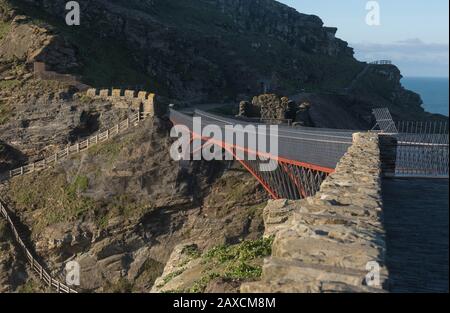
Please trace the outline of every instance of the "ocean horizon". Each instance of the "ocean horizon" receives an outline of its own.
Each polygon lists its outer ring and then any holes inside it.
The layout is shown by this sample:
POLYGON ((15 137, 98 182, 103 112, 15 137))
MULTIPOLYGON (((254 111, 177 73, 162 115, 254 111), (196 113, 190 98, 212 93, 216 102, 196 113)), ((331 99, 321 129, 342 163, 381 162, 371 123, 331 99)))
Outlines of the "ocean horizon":
POLYGON ((449 116, 449 77, 404 77, 401 81, 403 86, 407 89, 411 90, 419 94, 422 98, 423 102, 423 106, 425 110, 431 113, 443 114, 444 115, 449 116))

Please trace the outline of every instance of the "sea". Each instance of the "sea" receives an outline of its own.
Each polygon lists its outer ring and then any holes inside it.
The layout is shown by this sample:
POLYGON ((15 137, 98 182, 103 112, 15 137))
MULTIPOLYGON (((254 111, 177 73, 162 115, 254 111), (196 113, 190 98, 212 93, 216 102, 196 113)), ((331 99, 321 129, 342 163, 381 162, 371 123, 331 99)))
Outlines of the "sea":
POLYGON ((425 110, 431 113, 437 113, 449 116, 449 78, 431 77, 406 77, 401 80, 404 87, 417 93, 420 94, 424 103, 423 106, 425 110))

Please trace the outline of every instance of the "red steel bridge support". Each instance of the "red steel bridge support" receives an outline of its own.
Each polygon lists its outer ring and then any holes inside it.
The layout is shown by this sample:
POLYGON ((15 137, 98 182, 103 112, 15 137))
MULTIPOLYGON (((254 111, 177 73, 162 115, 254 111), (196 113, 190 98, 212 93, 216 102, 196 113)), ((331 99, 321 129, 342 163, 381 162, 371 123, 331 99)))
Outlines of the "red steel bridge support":
MULTIPOLYGON (((260 153, 235 145, 231 145, 224 142, 201 136, 191 132, 191 142, 195 140, 199 140, 203 143, 198 149, 214 145, 214 149, 218 148, 231 154, 235 160, 239 162, 248 172, 252 174, 270 195, 274 199, 289 199, 294 200, 303 199, 312 196, 319 190, 322 183, 328 175, 334 172, 334 169, 282 158, 260 153), (276 170, 268 171, 264 171, 260 169, 268 165, 269 160, 277 162, 276 170), (238 149, 248 157, 242 159, 238 155, 238 149)), ((194 150, 192 154, 198 151, 194 150)))

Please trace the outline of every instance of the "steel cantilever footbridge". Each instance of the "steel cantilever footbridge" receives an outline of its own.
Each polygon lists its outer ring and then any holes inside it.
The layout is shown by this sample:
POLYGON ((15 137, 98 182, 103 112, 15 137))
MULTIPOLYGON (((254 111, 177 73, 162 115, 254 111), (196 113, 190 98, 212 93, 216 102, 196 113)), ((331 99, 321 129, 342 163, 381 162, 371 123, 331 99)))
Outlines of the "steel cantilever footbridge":
POLYGON ((248 126, 266 125, 229 118, 197 110, 191 115, 174 110, 170 110, 170 119, 174 125, 182 125, 188 127, 193 139, 199 139, 205 144, 214 144, 231 154, 247 170, 254 176, 274 199, 302 199, 314 195, 319 189, 321 184, 326 177, 333 172, 338 162, 352 144, 352 136, 355 131, 314 128, 295 128, 279 125, 277 134, 268 133, 266 140, 271 141, 276 140, 278 144, 277 153, 252 149, 247 137, 241 144, 232 138, 224 138, 220 140, 206 137, 198 132, 199 127, 194 127, 194 117, 201 117, 201 129, 208 125, 217 125, 225 134, 225 127, 243 126, 244 130, 248 126), (278 165, 272 170, 264 170, 269 161, 278 165))

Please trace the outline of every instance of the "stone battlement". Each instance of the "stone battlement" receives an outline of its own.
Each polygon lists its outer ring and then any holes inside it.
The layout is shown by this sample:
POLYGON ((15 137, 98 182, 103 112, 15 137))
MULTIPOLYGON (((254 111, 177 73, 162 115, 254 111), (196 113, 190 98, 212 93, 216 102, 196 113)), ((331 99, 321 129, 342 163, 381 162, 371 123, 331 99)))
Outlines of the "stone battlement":
POLYGON ((159 114, 162 110, 163 105, 163 101, 153 93, 145 91, 141 91, 118 89, 101 89, 91 88, 86 91, 86 96, 93 99, 101 100, 110 101, 115 107, 125 109, 131 108, 145 112, 152 116, 159 114))
POLYGON ((337 166, 336 171, 323 182, 321 189, 315 196, 298 201, 278 200, 269 202, 264 210, 265 236, 275 236, 271 256, 265 259, 261 281, 242 284, 240 292, 384 292, 387 287, 388 272, 385 263, 385 233, 382 221, 383 217, 381 190, 382 164, 378 135, 370 133, 355 133, 352 145, 337 166), (379 284, 367 283, 366 278, 370 271, 379 271, 379 284))

